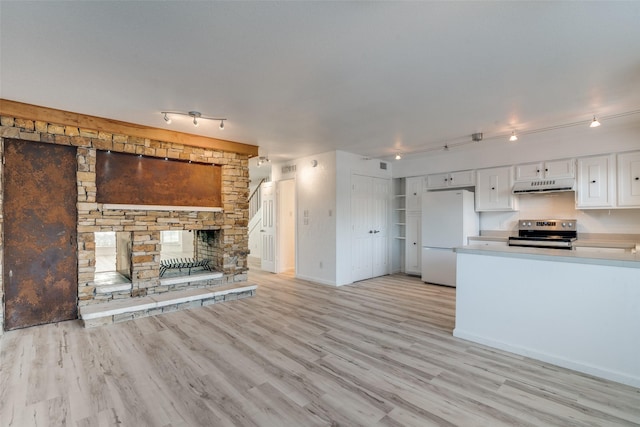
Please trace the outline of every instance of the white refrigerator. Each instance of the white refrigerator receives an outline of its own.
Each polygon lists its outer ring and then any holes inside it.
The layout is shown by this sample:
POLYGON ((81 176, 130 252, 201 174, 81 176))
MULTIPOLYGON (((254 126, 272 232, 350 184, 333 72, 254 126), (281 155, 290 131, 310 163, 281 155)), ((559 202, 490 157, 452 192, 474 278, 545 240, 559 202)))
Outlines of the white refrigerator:
POLYGON ((454 248, 467 245, 469 236, 477 236, 479 232, 479 218, 474 206, 474 193, 467 190, 455 190, 451 191, 435 191, 422 193, 422 278, 424 282, 456 287, 456 255, 454 248))

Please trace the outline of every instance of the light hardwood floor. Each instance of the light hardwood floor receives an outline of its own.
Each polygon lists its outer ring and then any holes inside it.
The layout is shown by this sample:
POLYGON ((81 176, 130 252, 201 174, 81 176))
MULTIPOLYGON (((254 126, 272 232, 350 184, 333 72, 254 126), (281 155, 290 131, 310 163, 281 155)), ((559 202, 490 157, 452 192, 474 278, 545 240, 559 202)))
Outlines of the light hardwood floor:
POLYGON ((53 426, 391 426, 597 426, 640 425, 640 390, 453 338, 455 289, 423 284, 419 279, 398 275, 379 278, 339 288, 334 288, 252 270, 249 281, 259 285, 256 297, 92 329, 82 329, 77 321, 7 332, 1 339, 0 394, 0 426, 53 426))

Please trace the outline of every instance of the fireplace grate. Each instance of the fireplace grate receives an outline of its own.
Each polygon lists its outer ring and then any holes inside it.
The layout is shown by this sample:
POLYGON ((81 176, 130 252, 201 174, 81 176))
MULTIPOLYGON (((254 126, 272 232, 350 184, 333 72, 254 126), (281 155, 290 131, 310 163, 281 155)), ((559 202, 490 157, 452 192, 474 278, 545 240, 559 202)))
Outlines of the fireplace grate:
POLYGON ((180 273, 183 269, 187 269, 190 276, 192 268, 202 267, 206 270, 211 271, 211 268, 207 259, 202 260, 198 260, 189 258, 179 259, 174 259, 162 260, 160 266, 160 278, 164 275, 167 270, 172 269, 178 269, 180 273))

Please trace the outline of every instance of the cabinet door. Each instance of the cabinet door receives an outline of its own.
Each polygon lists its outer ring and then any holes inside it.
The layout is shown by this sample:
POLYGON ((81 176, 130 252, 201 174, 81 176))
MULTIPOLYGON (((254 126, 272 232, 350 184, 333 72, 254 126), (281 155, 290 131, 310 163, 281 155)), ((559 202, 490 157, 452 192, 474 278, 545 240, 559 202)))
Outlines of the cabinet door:
POLYGON ((577 194, 577 208, 598 208, 613 207, 615 204, 614 196, 615 192, 613 170, 615 159, 613 155, 606 156, 597 156, 578 159, 577 194))
POLYGON ((618 205, 625 207, 640 207, 640 152, 634 152, 630 153, 618 154, 618 205))
POLYGON ((515 168, 515 181, 525 181, 538 179, 542 177, 543 165, 539 163, 533 163, 517 165, 515 168))
POLYGON ((423 190, 422 185, 423 180, 422 177, 412 177, 410 178, 406 178, 406 207, 407 211, 421 211, 421 194, 423 190))
POLYGON ((475 199, 476 205, 476 211, 512 211, 517 210, 517 203, 511 192, 513 183, 513 168, 509 167, 502 167, 500 168, 483 169, 477 171, 475 199))
POLYGON ((426 181, 426 185, 428 189, 446 188, 449 184, 449 173, 442 173, 440 174, 432 174, 427 176, 426 181))
POLYGON ((557 179, 562 178, 573 178, 575 175, 575 159, 563 159, 565 160, 549 161, 544 164, 544 177, 547 178, 557 179))
POLYGON ((475 185, 475 171, 460 171, 458 172, 453 172, 449 174, 449 185, 453 187, 466 187, 475 185))
POLYGON ((421 214, 414 214, 407 215, 406 224, 405 271, 408 274, 415 274, 417 275, 421 274, 421 244, 420 240, 421 234, 421 214))

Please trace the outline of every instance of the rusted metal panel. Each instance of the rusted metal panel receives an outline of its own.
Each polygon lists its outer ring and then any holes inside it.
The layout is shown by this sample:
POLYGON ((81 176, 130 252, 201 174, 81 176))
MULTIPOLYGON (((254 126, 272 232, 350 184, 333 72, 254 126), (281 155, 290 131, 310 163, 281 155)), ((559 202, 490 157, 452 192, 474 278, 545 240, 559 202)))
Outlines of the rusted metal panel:
POLYGON ((5 229, 3 281, 5 294, 5 325, 7 329, 13 329, 77 318, 77 240, 76 229, 77 219, 76 148, 35 142, 5 139, 4 195, 4 225, 5 229))
POLYGON ((97 201, 100 203, 146 205, 184 206, 221 207, 221 166, 145 157, 127 154, 102 151, 98 151, 96 169, 97 201))

